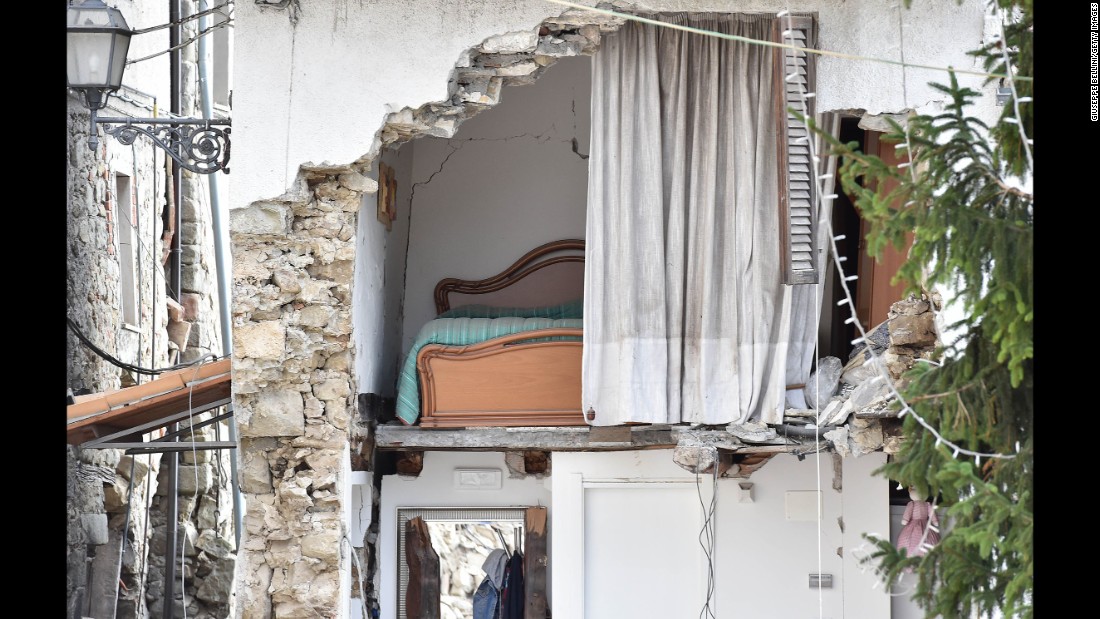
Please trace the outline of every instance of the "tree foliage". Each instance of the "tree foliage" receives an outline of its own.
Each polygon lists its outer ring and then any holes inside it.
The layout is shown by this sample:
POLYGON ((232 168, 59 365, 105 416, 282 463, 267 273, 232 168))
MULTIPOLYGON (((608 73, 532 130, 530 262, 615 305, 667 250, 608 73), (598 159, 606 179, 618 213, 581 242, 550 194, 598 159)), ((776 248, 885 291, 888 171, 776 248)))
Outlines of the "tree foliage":
MULTIPOLYGON (((926 430, 910 414, 903 419, 903 448, 878 472, 937 499, 945 527, 941 540, 922 557, 910 557, 886 540, 877 539, 871 560, 893 586, 908 572, 916 572, 914 597, 929 617, 968 618, 978 615, 1032 618, 1033 548, 1033 198, 1030 191, 1031 166, 1020 133, 1032 134, 1032 81, 1015 80, 1020 118, 1014 122, 1017 106, 1011 100, 1003 108, 999 122, 990 127, 971 114, 980 92, 962 85, 952 72, 947 84, 931 83, 946 98, 942 114, 909 116, 906 129, 894 122, 884 140, 908 146, 911 166, 899 167, 860 151, 858 144, 833 141, 833 152, 842 158, 839 173, 845 191, 854 196, 858 210, 869 223, 868 253, 880 257, 887 244, 902 248, 907 232, 915 235, 908 259, 897 276, 913 292, 943 289, 963 315, 945 331, 962 334, 938 350, 940 366, 920 363, 903 377, 899 388, 912 409, 950 441, 965 449, 1016 456, 978 459, 957 453, 926 430)), ((1031 0, 998 0, 992 11, 1006 10, 1005 38, 972 51, 988 72, 1033 77, 1032 8, 1031 0), (1012 66, 1005 66, 1004 43, 1012 66)))

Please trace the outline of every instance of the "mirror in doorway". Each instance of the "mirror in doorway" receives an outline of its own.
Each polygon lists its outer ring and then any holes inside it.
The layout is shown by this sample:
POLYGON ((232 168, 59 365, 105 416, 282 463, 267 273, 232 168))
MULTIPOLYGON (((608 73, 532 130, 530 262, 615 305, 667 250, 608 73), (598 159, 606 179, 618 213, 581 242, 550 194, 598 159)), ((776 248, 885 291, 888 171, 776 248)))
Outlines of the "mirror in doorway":
POLYGON ((398 619, 419 619, 423 617, 437 617, 441 619, 474 619, 474 596, 485 579, 493 577, 493 589, 499 589, 504 564, 517 550, 523 555, 525 536, 525 508, 494 508, 463 507, 459 508, 397 508, 398 619), (421 571, 431 574, 438 570, 438 584, 430 578, 424 578, 421 571), (439 600, 438 614, 423 607, 434 605, 436 594, 439 600), (492 574, 487 575, 483 568, 491 555, 492 574))

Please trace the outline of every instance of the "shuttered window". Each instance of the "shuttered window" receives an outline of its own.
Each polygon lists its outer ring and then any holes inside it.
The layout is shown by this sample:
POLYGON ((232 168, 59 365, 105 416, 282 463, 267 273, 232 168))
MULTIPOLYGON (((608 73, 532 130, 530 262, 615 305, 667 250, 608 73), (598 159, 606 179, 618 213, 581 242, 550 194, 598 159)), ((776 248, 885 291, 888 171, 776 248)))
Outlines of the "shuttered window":
MULTIPOLYGON (((788 109, 812 116, 814 98, 807 98, 805 109, 799 92, 814 92, 814 62, 816 55, 785 48, 776 48, 777 59, 775 80, 778 127, 779 211, 783 284, 818 284, 819 276, 814 253, 815 242, 814 217, 816 198, 815 167, 811 157, 809 129, 788 109)), ((816 45, 813 16, 795 15, 777 19, 774 34, 775 40, 805 48, 816 45)))

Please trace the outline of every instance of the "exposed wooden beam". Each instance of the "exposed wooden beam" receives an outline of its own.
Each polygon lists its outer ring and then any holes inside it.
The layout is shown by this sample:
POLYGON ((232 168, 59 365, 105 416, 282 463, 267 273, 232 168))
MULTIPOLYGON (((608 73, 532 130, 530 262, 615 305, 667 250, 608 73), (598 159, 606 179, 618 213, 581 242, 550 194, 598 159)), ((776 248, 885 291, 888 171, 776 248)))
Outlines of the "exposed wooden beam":
MULTIPOLYGON (((732 478, 748 479, 752 473, 760 469, 777 454, 773 453, 755 453, 746 455, 736 463, 738 467, 737 473, 728 476, 732 478)), ((735 454, 734 456, 735 460, 739 456, 735 454)))
POLYGON ((428 450, 439 451, 611 451, 668 448, 675 447, 681 436, 690 431, 694 435, 712 436, 719 449, 745 454, 764 454, 787 453, 805 446, 795 441, 788 445, 749 445, 724 430, 701 431, 688 426, 644 425, 630 427, 631 440, 627 442, 591 440, 589 427, 549 427, 515 428, 491 427, 456 429, 428 429, 415 426, 381 425, 377 427, 375 435, 376 449, 384 451, 428 450))

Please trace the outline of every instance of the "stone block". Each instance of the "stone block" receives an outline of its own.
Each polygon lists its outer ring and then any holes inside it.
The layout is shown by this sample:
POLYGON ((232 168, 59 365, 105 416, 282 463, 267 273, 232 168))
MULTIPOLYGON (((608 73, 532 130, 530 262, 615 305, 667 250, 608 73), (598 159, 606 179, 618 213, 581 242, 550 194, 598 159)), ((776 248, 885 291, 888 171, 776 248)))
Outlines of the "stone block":
POLYGON ((902 314, 889 321, 889 337, 891 346, 924 347, 933 347, 936 343, 936 334, 934 324, 934 315, 930 312, 917 315, 902 314))
POLYGON ((206 464, 188 465, 181 464, 179 468, 178 479, 178 487, 181 494, 193 495, 197 493, 202 493, 206 491, 211 487, 213 478, 210 467, 206 464))
POLYGON ((503 34, 490 37, 484 41, 480 47, 481 53, 498 54, 519 53, 535 51, 539 38, 536 30, 530 30, 503 34))
POLYGON ((350 384, 346 378, 332 378, 314 385, 313 390, 314 396, 321 400, 335 400, 347 397, 351 393, 350 388, 350 384))
POLYGON ((247 424, 242 424, 241 435, 251 437, 300 436, 304 434, 304 406, 301 394, 291 390, 276 390, 272 391, 263 391, 258 394, 254 403, 252 413, 247 424))
POLYGON ((81 514, 80 519, 81 524, 85 537, 85 543, 89 545, 93 545, 97 546, 107 544, 109 540, 108 523, 108 516, 104 513, 98 513, 94 514, 81 514))
POLYGON ((235 356, 262 359, 278 360, 284 357, 286 346, 286 327, 279 321, 273 320, 269 321, 256 322, 234 327, 233 333, 235 356))
POLYGON ((285 235, 290 232, 293 215, 290 207, 282 204, 266 202, 255 202, 247 207, 230 210, 230 230, 235 234, 280 235, 285 235))

